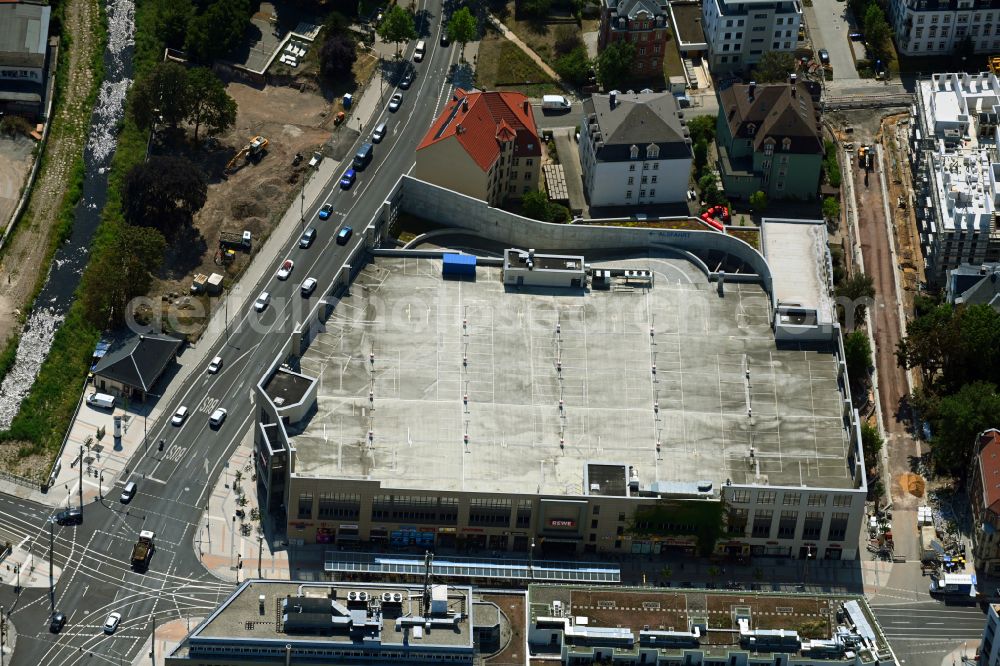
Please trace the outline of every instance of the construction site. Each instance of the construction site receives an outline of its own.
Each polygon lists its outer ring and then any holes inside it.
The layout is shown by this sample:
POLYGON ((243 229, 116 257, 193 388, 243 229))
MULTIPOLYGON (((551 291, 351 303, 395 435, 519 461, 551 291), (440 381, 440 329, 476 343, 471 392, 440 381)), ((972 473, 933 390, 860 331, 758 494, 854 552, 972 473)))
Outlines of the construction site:
POLYGON ((200 318, 208 310, 208 298, 219 294, 237 279, 285 211, 298 195, 311 169, 310 159, 316 151, 321 153, 336 128, 336 111, 318 90, 311 91, 285 86, 268 86, 261 88, 234 82, 227 85, 227 92, 238 104, 238 116, 234 127, 200 150, 155 144, 152 152, 158 154, 182 154, 200 167, 208 177, 208 194, 206 204, 194 217, 194 226, 199 236, 196 246, 180 244, 168 248, 164 263, 149 295, 171 309, 178 322, 194 332, 188 334, 197 338, 203 324, 200 318))

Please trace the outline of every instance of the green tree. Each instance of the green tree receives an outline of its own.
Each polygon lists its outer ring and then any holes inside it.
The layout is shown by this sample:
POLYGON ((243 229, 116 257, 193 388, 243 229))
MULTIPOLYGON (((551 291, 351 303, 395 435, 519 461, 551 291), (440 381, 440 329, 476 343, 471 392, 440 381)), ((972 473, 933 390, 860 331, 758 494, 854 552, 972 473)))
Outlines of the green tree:
POLYGON ((873 2, 866 7, 863 19, 863 26, 871 59, 880 59, 885 61, 890 51, 889 47, 892 31, 881 8, 877 3, 873 2))
POLYGON ((788 80, 790 74, 795 71, 795 59, 793 53, 777 51, 766 51, 761 57, 753 71, 753 80, 759 83, 765 83, 784 82, 788 80))
POLYGON ((939 470, 961 476, 967 472, 974 450, 977 435, 984 430, 997 425, 997 416, 1000 412, 1000 397, 994 384, 986 382, 975 382, 963 386, 954 394, 941 398, 931 419, 933 427, 931 445, 932 459, 939 470))
POLYGON ((404 42, 417 38, 413 14, 399 5, 393 5, 385 14, 382 21, 378 26, 377 31, 382 40, 396 44, 396 58, 400 57, 400 45, 404 42))
POLYGON ((518 0, 516 4, 516 10, 524 15, 540 19, 546 18, 549 14, 552 4, 552 0, 518 0))
POLYGON ((203 207, 207 197, 207 182, 204 175, 192 162, 183 157, 154 156, 146 162, 138 164, 126 174, 123 189, 122 209, 126 220, 133 226, 155 227, 166 238, 175 238, 185 226, 191 225, 195 213, 203 207))
POLYGON ((339 11, 334 10, 329 13, 323 24, 323 30, 326 36, 338 34, 350 34, 351 21, 343 14, 339 11))
POLYGON ((866 391, 870 375, 872 350, 869 337, 863 329, 856 329, 845 335, 844 342, 845 362, 851 385, 860 391, 866 391))
POLYGON ((237 109, 236 102, 226 93, 223 83, 211 70, 199 66, 189 71, 186 89, 188 102, 190 106, 187 120, 194 125, 194 139, 197 143, 200 128, 203 124, 211 136, 225 131, 235 124, 237 109))
POLYGON ((689 120, 687 125, 693 142, 696 143, 703 140, 708 144, 715 140, 716 126, 716 120, 715 116, 707 115, 709 116, 698 116, 689 120))
POLYGON ((186 87, 188 74, 186 68, 174 61, 166 61, 157 64, 144 76, 136 80, 129 95, 131 113, 139 128, 150 129, 155 122, 163 122, 174 128, 185 119, 189 112, 189 106, 186 87))
POLYGON ((587 55, 585 47, 579 47, 569 53, 558 58, 555 64, 555 69, 561 79, 577 86, 587 84, 591 62, 587 55))
POLYGON ((702 177, 704 169, 707 164, 708 146, 707 142, 702 138, 695 143, 693 149, 693 159, 695 179, 697 180, 702 177))
POLYGON ((464 50, 467 43, 474 40, 477 36, 478 28, 476 20, 468 7, 462 7, 453 13, 448 22, 447 29, 448 37, 450 41, 461 44, 460 59, 464 61, 464 50))
POLYGON ((839 220, 840 216, 840 205, 836 198, 831 196, 829 196, 824 198, 822 205, 822 213, 825 219, 832 221, 839 220))
POLYGON ((178 49, 183 48, 189 22, 194 15, 194 7, 191 0, 159 0, 155 5, 154 34, 168 47, 178 49))
POLYGON ((525 193, 521 201, 522 211, 525 216, 537 220, 544 221, 548 221, 548 198, 546 194, 538 189, 525 193))
POLYGON ((753 211, 760 212, 764 211, 767 207, 768 201, 766 193, 762 191, 757 191, 752 193, 749 199, 749 203, 753 211))
POLYGON ((252 12, 249 0, 218 0, 208 5, 203 13, 189 20, 186 42, 187 51, 198 62, 208 63, 233 51, 242 41, 249 25, 252 12))
POLYGON ((853 275, 835 287, 835 295, 842 301, 837 305, 841 315, 851 328, 864 319, 867 304, 873 301, 875 294, 874 282, 871 276, 861 272, 853 275), (847 321, 848 314, 852 317, 851 321, 847 321))
POLYGON ((79 293, 86 319, 93 325, 101 329, 120 326, 125 322, 128 306, 132 299, 147 294, 152 283, 152 273, 159 269, 166 245, 162 234, 156 229, 148 227, 138 227, 119 222, 98 240, 101 249, 93 254, 94 260, 87 266, 79 293))
POLYGON ((866 469, 869 473, 878 468, 880 459, 880 453, 885 444, 877 427, 863 420, 860 426, 864 461, 866 469))
POLYGON ((923 387, 933 391, 936 383, 940 381, 947 383, 954 352, 960 348, 960 329, 955 312, 950 305, 938 305, 912 321, 907 327, 907 336, 899 342, 896 352, 897 361, 900 366, 907 369, 920 369, 923 387))
POLYGON ((637 50, 632 42, 616 41, 607 45, 597 58, 598 70, 598 78, 604 90, 611 90, 617 88, 626 81, 630 74, 637 50))
POLYGON ((356 43, 350 35, 345 33, 329 33, 320 47, 319 55, 321 76, 330 83, 346 80, 350 80, 353 66, 357 59, 358 55, 356 43))

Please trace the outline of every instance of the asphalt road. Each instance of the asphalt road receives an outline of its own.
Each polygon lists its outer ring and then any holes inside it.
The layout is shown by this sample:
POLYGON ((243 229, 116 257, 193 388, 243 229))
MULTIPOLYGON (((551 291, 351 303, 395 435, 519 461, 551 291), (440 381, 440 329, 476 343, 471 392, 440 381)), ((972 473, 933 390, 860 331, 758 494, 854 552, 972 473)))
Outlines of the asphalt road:
MULTIPOLYGON (((978 606, 955 606, 930 599, 925 601, 883 605, 872 605, 872 609, 901 664, 908 666, 941 666, 946 655, 961 646, 963 641, 974 641, 980 638, 985 624, 985 616, 978 606)), ((974 651, 970 650, 968 656, 972 657, 974 651)))
MULTIPOLYGON (((313 299, 329 290, 337 271, 363 234, 357 233, 346 248, 335 243, 338 227, 347 223, 360 232, 372 218, 398 177, 412 167, 416 146, 451 90, 447 75, 458 57, 455 47, 444 49, 437 47, 441 0, 424 0, 419 5, 429 11, 428 55, 417 67, 419 75, 395 115, 382 108, 379 118, 391 117, 389 136, 375 146, 373 161, 360 174, 351 191, 342 191, 337 184, 341 169, 324 190, 326 195, 306 211, 307 222, 320 232, 311 248, 299 250, 295 233, 279 260, 290 257, 296 265, 288 281, 276 280, 272 266, 255 285, 242 285, 254 294, 267 289, 271 294, 270 306, 262 313, 252 311, 252 298, 241 311, 230 313, 229 339, 217 340, 209 357, 219 354, 227 361, 220 374, 192 373, 178 389, 161 422, 150 424, 150 441, 167 440, 166 450, 160 454, 155 447, 131 460, 132 478, 139 481, 138 495, 127 507, 117 502, 121 487, 107 489, 108 500, 86 506, 81 527, 55 527, 54 560, 64 570, 55 589, 55 608, 67 614, 68 624, 59 635, 48 632, 49 590, 25 590, 16 601, 11 588, 2 588, 0 602, 10 611, 18 633, 13 665, 43 666, 85 663, 101 655, 100 663, 129 663, 152 630, 152 623, 205 614, 233 588, 212 577, 202 566, 195 549, 207 515, 226 521, 227 516, 213 516, 208 503, 210 491, 232 452, 251 426, 253 415, 252 385, 271 362, 295 325, 312 306, 299 295, 299 284, 310 275, 320 282, 313 299), (132 546, 140 528, 156 531, 156 548, 147 573, 136 573, 128 566, 132 546), (108 613, 117 610, 125 616, 116 635, 106 637, 101 628, 108 613), (192 412, 180 429, 169 425, 169 415, 183 404, 192 412), (228 409, 228 419, 217 429, 209 428, 208 417, 217 406, 228 409), (337 212, 327 221, 318 221, 317 210, 329 201, 337 212)), ((47 509, 0 495, 0 511, 5 529, 25 538, 39 557, 48 550, 47 509)))

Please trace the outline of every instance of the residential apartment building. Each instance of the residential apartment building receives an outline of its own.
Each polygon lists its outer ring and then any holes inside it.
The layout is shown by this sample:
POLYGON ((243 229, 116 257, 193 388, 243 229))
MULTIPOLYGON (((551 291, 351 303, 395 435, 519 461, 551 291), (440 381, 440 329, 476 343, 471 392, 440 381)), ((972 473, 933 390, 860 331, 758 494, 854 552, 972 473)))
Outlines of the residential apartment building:
POLYGON ((636 50, 636 54, 632 69, 632 74, 638 78, 662 78, 663 72, 662 68, 665 50, 668 46, 669 12, 667 3, 656 0, 603 0, 601 10, 601 19, 598 38, 598 51, 602 50, 609 44, 621 41, 634 43, 636 50))
POLYGON ((802 20, 802 8, 797 0, 782 1, 766 0, 704 0, 702 25, 707 44, 709 68, 714 72, 735 72, 751 68, 766 51, 792 52, 796 47, 799 27, 802 20))
POLYGON ((988 263, 979 265, 964 264, 949 271, 946 287, 946 300, 953 305, 976 305, 981 304, 988 305, 1000 313, 1000 263, 988 263))
POLYGON ((968 37, 975 53, 992 53, 1000 50, 1000 4, 987 0, 891 0, 888 6, 888 17, 896 38, 896 47, 899 54, 910 56, 937 55, 952 55, 962 41, 968 37))
POLYGON ((977 265, 1000 261, 1000 210, 1000 161, 997 150, 997 120, 1000 115, 1000 80, 992 73, 985 72, 980 74, 940 73, 918 82, 916 91, 915 122, 911 124, 911 157, 916 189, 914 205, 920 230, 922 248, 927 260, 928 277, 939 284, 945 282, 947 271, 966 263, 977 265))
POLYGON ((805 83, 794 81, 790 83, 759 85, 752 82, 747 85, 733 85, 719 92, 719 114, 717 118, 718 166, 724 190, 728 196, 748 199, 755 191, 763 191, 772 199, 813 199, 817 194, 824 150, 818 110, 805 83))
POLYGON ((978 662, 980 666, 1000 666, 1000 640, 998 640, 998 631, 1000 631, 1000 604, 991 603, 988 607, 986 621, 979 649, 979 658, 978 662))
POLYGON ((585 192, 591 206, 649 205, 684 201, 693 157, 690 136, 674 95, 667 93, 624 94, 612 92, 608 95, 594 95, 584 101, 579 150, 585 192))
POLYGON ((518 199, 528 192, 538 190, 541 167, 541 144, 528 98, 521 93, 468 91, 457 89, 441 115, 436 119, 416 150, 415 177, 485 201, 496 207, 511 199, 518 199))
POLYGON ((974 523, 973 542, 973 555, 978 571, 994 576, 1000 573, 1000 431, 994 428, 981 433, 978 438, 976 455, 973 460, 973 470, 971 481, 970 499, 974 523))

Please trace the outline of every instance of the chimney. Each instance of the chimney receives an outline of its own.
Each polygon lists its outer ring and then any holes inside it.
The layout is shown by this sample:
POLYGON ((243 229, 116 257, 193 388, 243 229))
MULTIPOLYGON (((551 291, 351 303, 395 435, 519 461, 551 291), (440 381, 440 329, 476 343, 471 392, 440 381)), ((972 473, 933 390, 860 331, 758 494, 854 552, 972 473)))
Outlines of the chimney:
POLYGON ((613 90, 609 94, 609 98, 610 108, 613 110, 616 106, 616 101, 617 91, 613 90))
POLYGON ((463 98, 462 103, 462 108, 463 112, 467 113, 468 111, 468 103, 467 98, 463 98))
POLYGON ((529 102, 526 98, 523 104, 523 110, 525 114, 529 114, 531 113, 530 108, 530 104, 529 102))
POLYGON ((796 85, 797 79, 797 75, 794 73, 790 73, 789 78, 789 83, 794 86, 796 85))
POLYGON ((755 99, 755 95, 756 81, 750 81, 748 87, 748 96, 750 101, 753 101, 755 99))

